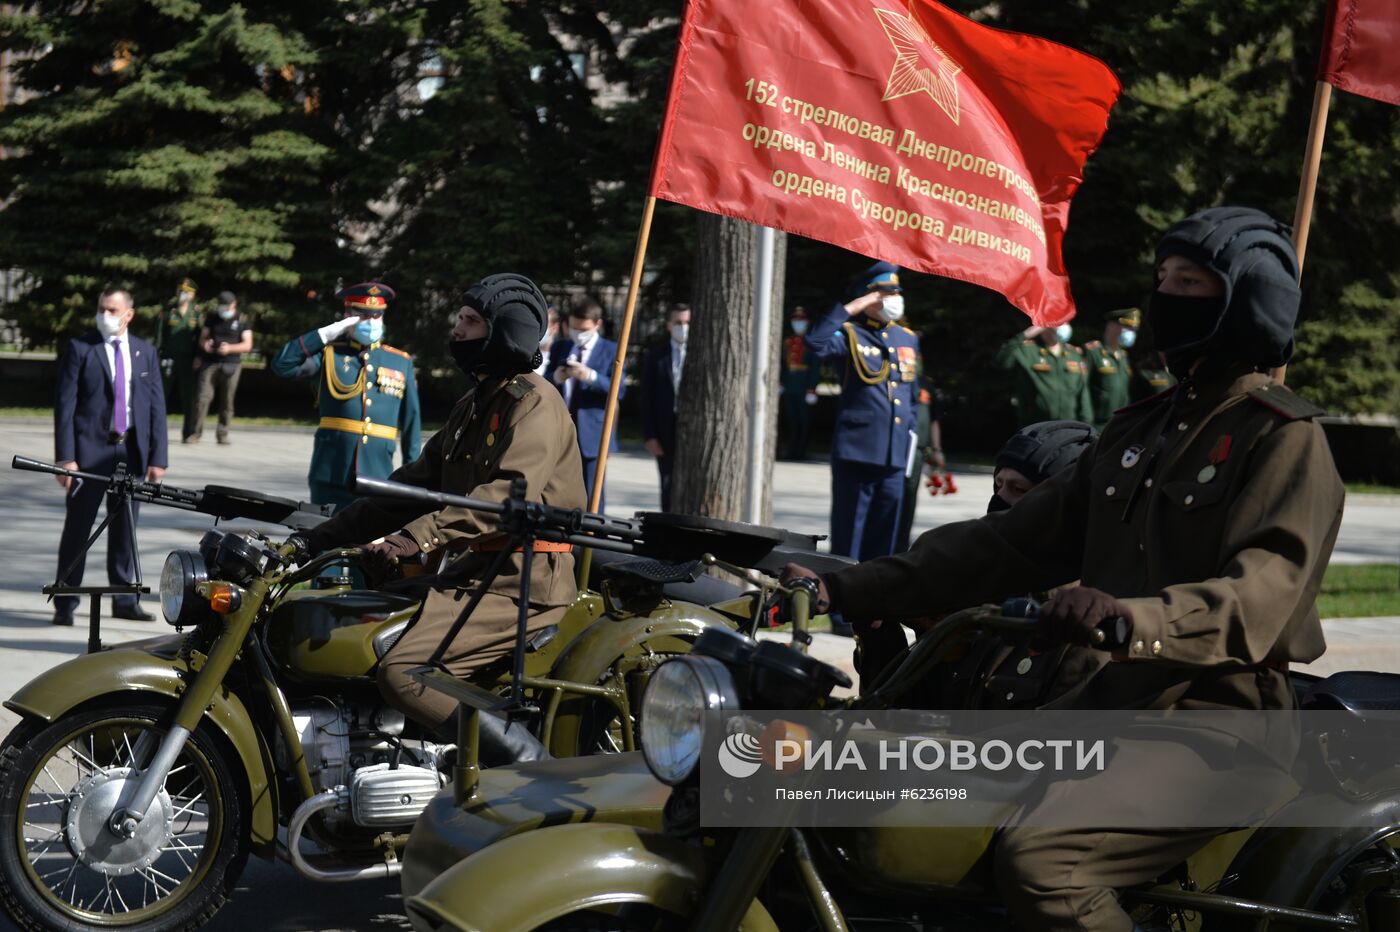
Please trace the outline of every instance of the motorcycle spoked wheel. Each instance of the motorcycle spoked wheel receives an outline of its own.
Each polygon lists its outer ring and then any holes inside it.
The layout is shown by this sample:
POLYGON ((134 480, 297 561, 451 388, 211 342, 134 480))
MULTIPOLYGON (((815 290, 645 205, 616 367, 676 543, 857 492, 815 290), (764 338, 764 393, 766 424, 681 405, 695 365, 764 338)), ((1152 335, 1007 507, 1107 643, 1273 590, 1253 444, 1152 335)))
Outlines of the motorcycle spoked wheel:
POLYGON ((135 777, 131 750, 142 732, 165 733, 166 709, 150 704, 126 703, 72 714, 48 726, 17 727, 0 751, 0 900, 15 923, 28 930, 118 929, 145 932, 199 929, 225 901, 247 858, 245 807, 232 775, 239 772, 239 763, 204 725, 191 735, 133 838, 120 838, 105 826, 115 804, 135 777))
MULTIPOLYGON (((635 738, 639 737, 639 712, 643 694, 651 673, 664 661, 688 653, 693 645, 693 639, 674 635, 663 635, 644 640, 628 648, 598 681, 598 685, 620 684, 627 690, 631 729, 635 738)), ((590 698, 584 706, 575 756, 621 752, 625 749, 622 715, 612 703, 604 699, 590 698)))

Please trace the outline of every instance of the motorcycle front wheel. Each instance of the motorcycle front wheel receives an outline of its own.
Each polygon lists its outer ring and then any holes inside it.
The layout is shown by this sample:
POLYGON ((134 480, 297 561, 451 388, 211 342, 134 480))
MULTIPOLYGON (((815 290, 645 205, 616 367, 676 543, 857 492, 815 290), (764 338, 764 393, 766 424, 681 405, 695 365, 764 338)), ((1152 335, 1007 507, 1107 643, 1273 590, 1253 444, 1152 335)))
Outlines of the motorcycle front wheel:
POLYGON ((117 929, 145 932, 197 929, 206 923, 225 901, 247 858, 245 807, 234 777, 242 765, 208 726, 201 726, 190 737, 148 810, 132 832, 114 832, 110 821, 117 807, 126 803, 140 778, 134 751, 143 733, 149 748, 166 732, 168 711, 154 704, 128 703, 73 713, 49 725, 26 723, 13 731, 0 752, 0 901, 19 927, 30 930, 117 929))

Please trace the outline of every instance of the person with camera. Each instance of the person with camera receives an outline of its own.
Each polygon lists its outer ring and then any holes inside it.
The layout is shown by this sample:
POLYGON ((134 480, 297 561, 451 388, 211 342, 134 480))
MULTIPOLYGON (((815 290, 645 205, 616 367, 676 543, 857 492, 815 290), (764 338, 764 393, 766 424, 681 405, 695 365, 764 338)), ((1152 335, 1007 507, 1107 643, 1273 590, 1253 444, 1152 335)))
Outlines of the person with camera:
POLYGON ((219 406, 217 440, 221 445, 230 443, 230 430, 234 412, 234 401, 241 370, 242 355, 253 350, 253 332, 250 325, 240 316, 236 297, 231 291, 223 291, 218 296, 216 309, 206 316, 198 341, 200 353, 194 362, 198 375, 197 399, 194 406, 192 423, 186 420, 183 443, 198 443, 202 438, 205 418, 216 395, 219 406))
MULTIPOLYGON (((1040 636, 1048 642, 1088 645, 1099 623, 1120 616, 1131 625, 1130 642, 1064 703, 1068 708, 1171 710, 1290 710, 1297 706, 1287 667, 1317 659, 1326 648, 1315 600, 1340 526, 1344 492, 1317 416, 1324 412, 1270 379, 1268 371, 1289 361, 1300 298, 1298 261, 1286 226, 1254 208, 1218 207, 1195 214, 1172 226, 1157 245, 1156 280, 1145 316, 1155 344, 1180 382, 1173 389, 1117 412, 1075 466, 1028 491, 1012 509, 928 531, 906 552, 820 576, 818 607, 841 611, 860 628, 944 612, 1018 591, 1049 590, 1079 577, 1082 585, 1057 592, 1041 609, 1040 636)), ((1126 932, 1134 927, 1113 891, 1151 880, 1198 849, 1219 829, 1113 829, 1111 819, 1094 827, 1036 827, 1034 820, 1002 830, 994 850, 1000 890, 1014 920, 1024 929, 1126 932)), ((1185 746, 1171 758, 1170 781, 1143 787, 1153 776, 1140 768, 1126 774, 1116 761, 1094 778, 1052 784, 1039 804, 1045 812, 1104 812, 1103 800, 1149 792, 1185 802, 1228 792, 1261 808, 1282 801, 1292 784, 1283 768, 1296 749, 1296 734, 1270 731, 1257 716, 1259 732, 1234 735, 1216 751, 1185 746)), ((814 575, 791 564, 785 578, 814 575)))
MULTIPOLYGON (((392 472, 390 480, 489 502, 503 502, 509 497, 513 479, 524 478, 526 499, 567 509, 587 507, 578 444, 562 395, 534 371, 547 320, 545 300, 530 278, 503 272, 486 278, 462 292, 450 342, 451 356, 470 381, 467 393, 458 401, 442 430, 428 440, 420 457, 392 472)), ((445 727, 457 712, 455 700, 426 688, 408 674, 427 661, 471 597, 482 576, 507 544, 494 517, 456 506, 428 512, 419 504, 362 497, 341 509, 328 521, 295 540, 305 555, 340 546, 361 545, 378 564, 424 556, 437 568, 418 616, 378 666, 378 683, 388 702, 424 726, 455 740, 445 727)), ((512 555, 442 659, 448 670, 459 677, 510 654, 515 640, 523 556, 512 555)), ((529 631, 556 624, 577 595, 571 546, 537 540, 531 566, 529 631)), ((506 731, 502 721, 483 715, 483 740, 509 760, 538 756, 542 750, 519 724, 506 731)))

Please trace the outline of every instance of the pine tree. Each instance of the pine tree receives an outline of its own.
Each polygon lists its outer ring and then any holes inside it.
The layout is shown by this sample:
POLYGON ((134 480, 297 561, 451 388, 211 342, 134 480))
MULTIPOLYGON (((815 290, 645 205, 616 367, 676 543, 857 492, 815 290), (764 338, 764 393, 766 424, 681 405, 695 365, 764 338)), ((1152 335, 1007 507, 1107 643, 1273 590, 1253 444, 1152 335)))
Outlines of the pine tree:
POLYGON ((37 284, 15 307, 27 333, 35 342, 80 325, 104 284, 131 287, 139 304, 159 304, 184 274, 196 278, 206 296, 226 288, 238 292, 246 309, 266 300, 288 301, 307 275, 298 255, 311 244, 323 252, 334 237, 323 170, 331 149, 308 132, 315 116, 302 75, 316 55, 308 39, 284 23, 284 6, 276 3, 222 3, 199 0, 124 0, 80 5, 44 0, 14 8, 0 19, 0 44, 21 54, 15 78, 35 96, 0 113, 0 141, 9 156, 0 162, 0 191, 7 199, 0 228, 0 266, 23 269, 37 284))

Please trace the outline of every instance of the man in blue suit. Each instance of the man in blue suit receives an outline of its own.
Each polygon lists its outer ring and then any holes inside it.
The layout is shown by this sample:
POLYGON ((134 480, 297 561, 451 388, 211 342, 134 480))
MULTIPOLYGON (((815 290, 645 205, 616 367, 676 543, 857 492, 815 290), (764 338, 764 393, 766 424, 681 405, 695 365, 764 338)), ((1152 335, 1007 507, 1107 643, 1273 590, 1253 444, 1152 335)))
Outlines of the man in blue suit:
MULTIPOLYGON (((574 303, 569 312, 569 338, 555 340, 551 347, 547 370, 551 380, 561 391, 576 429, 583 465, 585 487, 591 497, 611 380, 611 372, 617 353, 617 343, 603 337, 601 331, 603 308, 593 299, 585 297, 574 303)), ((618 451, 615 429, 608 446, 609 454, 618 451)), ((599 499, 598 512, 605 511, 605 495, 599 499)))
POLYGON ((669 313, 667 319, 668 339, 658 341, 647 350, 641 375, 643 431, 647 452, 656 457, 660 478, 661 511, 670 511, 671 483, 675 452, 678 390, 684 365, 690 318, 689 305, 677 304, 669 313))
POLYGON ((831 551, 864 561, 892 553, 915 427, 919 344, 913 333, 896 322, 903 317, 903 300, 897 266, 879 261, 864 272, 859 281, 859 296, 845 305, 837 305, 808 333, 807 344, 820 359, 834 364, 841 375, 841 393, 832 447, 832 490, 831 551))
MULTIPOLYGON (((159 483, 168 465, 166 408, 158 357, 152 345, 127 333, 135 311, 130 293, 110 288, 99 297, 95 329, 71 341, 60 362, 55 407, 56 462, 65 468, 110 475, 123 463, 128 473, 159 483)), ((107 489, 104 485, 59 476, 58 481, 67 492, 66 515, 59 548, 59 573, 74 565, 62 585, 80 586, 84 570, 84 547, 107 489)), ((115 509, 109 500, 110 522, 107 547, 107 571, 111 585, 132 584, 138 555, 131 548, 132 529, 124 509, 115 509)), ((113 616, 133 620, 151 620, 154 616, 142 609, 136 595, 114 596, 113 616)), ((71 625, 78 600, 77 596, 56 596, 54 624, 71 625)), ((132 502, 131 517, 134 522, 138 507, 132 502)))

